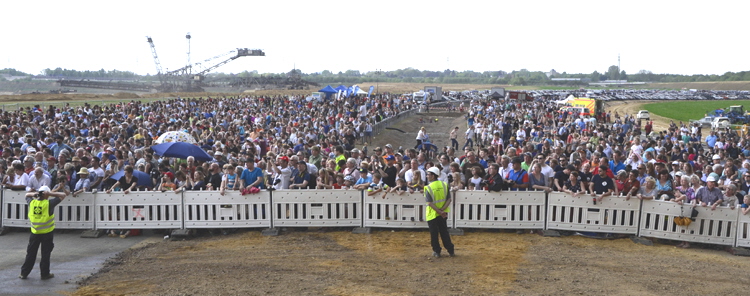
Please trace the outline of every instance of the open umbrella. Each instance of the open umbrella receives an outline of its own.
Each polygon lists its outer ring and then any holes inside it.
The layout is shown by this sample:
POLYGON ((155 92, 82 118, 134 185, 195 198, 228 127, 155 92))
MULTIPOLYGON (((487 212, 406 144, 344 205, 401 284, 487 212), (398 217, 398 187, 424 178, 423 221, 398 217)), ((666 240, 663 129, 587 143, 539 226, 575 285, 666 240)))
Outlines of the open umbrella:
POLYGON ((197 142, 194 137, 187 133, 183 131, 167 131, 162 134, 156 139, 155 143, 159 144, 163 143, 174 142, 184 142, 192 144, 198 143, 197 142))
POLYGON ((209 161, 213 159, 206 151, 195 145, 182 142, 169 142, 151 146, 151 149, 154 150, 155 154, 165 157, 173 157, 183 159, 185 159, 189 156, 193 156, 196 160, 201 161, 209 161))
MULTIPOLYGON (((146 173, 141 171, 135 170, 134 169, 133 176, 138 179, 137 184, 139 186, 151 187, 153 186, 152 181, 149 174, 146 173)), ((122 170, 109 177, 112 179, 118 180, 122 177, 124 176, 125 172, 126 171, 122 170)))

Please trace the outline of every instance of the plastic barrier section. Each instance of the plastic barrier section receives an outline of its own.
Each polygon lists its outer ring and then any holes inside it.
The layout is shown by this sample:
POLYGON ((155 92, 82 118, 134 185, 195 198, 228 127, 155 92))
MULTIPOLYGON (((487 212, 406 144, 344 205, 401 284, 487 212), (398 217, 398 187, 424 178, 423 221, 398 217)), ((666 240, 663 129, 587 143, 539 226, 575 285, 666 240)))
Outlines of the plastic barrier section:
POLYGON ((717 207, 714 211, 709 207, 696 207, 699 213, 696 219, 688 226, 680 226, 674 223, 674 218, 683 215, 690 216, 692 205, 682 205, 672 202, 645 200, 643 204, 641 219, 641 236, 675 240, 733 246, 736 238, 738 213, 737 209, 733 210, 727 207, 717 207))
POLYGON ((75 196, 69 195, 55 208, 56 228, 73 229, 94 229, 95 219, 94 211, 95 207, 95 194, 89 193, 82 193, 75 196))
POLYGON ((543 229, 545 225, 545 191, 507 191, 499 192, 477 191, 459 191, 455 193, 456 199, 456 227, 474 228, 515 229, 543 229))
MULTIPOLYGON (((25 199, 26 191, 14 191, 3 189, 2 191, 3 197, 2 214, 3 218, 2 220, 3 226, 10 227, 23 227, 30 228, 30 223, 27 218, 28 210, 28 205, 25 199)), ((58 227, 56 223, 56 228, 58 227)))
MULTIPOLYGON (((365 227, 407 228, 429 228, 425 219, 426 204, 424 195, 420 193, 404 193, 400 195, 394 193, 387 195, 386 199, 381 198, 381 194, 370 196, 365 196, 365 207, 364 211, 365 219, 364 223, 365 227)), ((448 226, 452 225, 452 217, 453 207, 451 207, 451 213, 448 217, 448 226)))
POLYGON ((362 223, 361 212, 362 192, 357 190, 334 190, 276 190, 272 192, 273 204, 273 217, 272 222, 274 227, 292 227, 296 226, 305 227, 350 227, 359 227, 362 223))
POLYGON ((745 247, 750 248, 750 213, 744 216, 741 212, 741 209, 737 209, 739 218, 738 219, 737 238, 736 247, 745 247))
POLYGON ((132 192, 128 194, 121 192, 114 192, 110 194, 100 192, 96 194, 96 209, 97 213, 96 229, 157 229, 182 228, 182 195, 173 193, 151 192, 132 192))
POLYGON ((589 195, 582 195, 576 198, 569 194, 556 192, 549 194, 548 205, 547 229, 574 231, 598 232, 632 234, 637 234, 639 224, 640 200, 634 197, 627 201, 624 197, 616 196, 605 197, 594 205, 593 197, 589 195))
POLYGON ((271 227, 270 216, 270 192, 266 191, 262 191, 257 194, 242 195, 238 192, 226 192, 223 197, 218 191, 186 191, 184 194, 184 210, 185 228, 218 228, 230 226, 233 227, 271 227))

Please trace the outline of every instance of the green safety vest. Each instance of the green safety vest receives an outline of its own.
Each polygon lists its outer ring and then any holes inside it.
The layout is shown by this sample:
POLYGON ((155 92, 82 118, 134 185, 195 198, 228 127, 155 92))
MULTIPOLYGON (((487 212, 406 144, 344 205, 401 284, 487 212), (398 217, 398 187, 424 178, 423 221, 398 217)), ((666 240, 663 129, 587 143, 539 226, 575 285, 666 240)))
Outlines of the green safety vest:
POLYGON ((49 214, 49 200, 39 200, 35 199, 31 201, 29 208, 28 216, 31 223, 31 229, 32 233, 37 234, 43 234, 48 233, 53 231, 55 227, 54 214, 52 215, 49 214))
MULTIPOLYGON (((432 182, 428 185, 424 187, 424 192, 428 193, 433 197, 433 202, 437 208, 442 208, 446 201, 449 193, 446 186, 444 182, 437 180, 432 182)), ((426 221, 432 220, 438 217, 439 215, 432 207, 428 206, 426 208, 426 221)), ((451 207, 447 207, 444 212, 449 212, 451 207)))

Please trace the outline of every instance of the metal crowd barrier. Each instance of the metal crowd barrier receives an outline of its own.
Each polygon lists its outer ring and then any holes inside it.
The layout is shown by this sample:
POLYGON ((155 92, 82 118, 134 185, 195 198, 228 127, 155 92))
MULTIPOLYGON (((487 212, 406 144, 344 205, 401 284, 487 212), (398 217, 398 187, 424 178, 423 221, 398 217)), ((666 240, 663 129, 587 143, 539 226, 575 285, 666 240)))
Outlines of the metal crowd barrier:
MULTIPOLYGON (((381 195, 367 196, 366 191, 348 190, 277 190, 245 195, 236 192, 228 192, 222 196, 216 191, 188 191, 177 194, 172 192, 84 193, 74 197, 70 196, 56 207, 56 227, 62 229, 175 229, 200 228, 342 227, 421 228, 427 228, 423 194, 388 195, 384 200, 381 195)), ((741 215, 741 209, 697 207, 699 214, 689 226, 680 226, 673 222, 675 217, 691 215, 692 205, 682 205, 672 202, 632 199, 625 201, 623 197, 608 197, 594 205, 591 196, 574 197, 568 194, 536 191, 516 192, 459 191, 455 193, 449 222, 452 228, 525 229, 544 229, 628 234, 656 238, 742 247, 750 247, 750 215, 741 215)), ((24 191, 1 190, 0 224, 4 227, 29 227, 28 210, 24 191)))
POLYGON ((547 229, 573 231, 598 232, 629 234, 637 235, 638 231, 640 210, 640 200, 634 197, 627 201, 624 197, 616 196, 605 197, 602 201, 594 204, 592 195, 583 195, 576 197, 566 193, 554 192, 548 195, 547 229))

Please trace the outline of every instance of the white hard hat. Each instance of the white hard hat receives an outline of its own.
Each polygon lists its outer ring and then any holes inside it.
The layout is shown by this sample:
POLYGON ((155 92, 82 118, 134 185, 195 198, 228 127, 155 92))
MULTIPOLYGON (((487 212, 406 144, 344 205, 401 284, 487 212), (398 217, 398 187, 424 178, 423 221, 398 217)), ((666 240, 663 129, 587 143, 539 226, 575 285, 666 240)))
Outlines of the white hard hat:
POLYGON ((47 186, 41 186, 38 191, 39 192, 47 191, 51 191, 51 189, 47 186))
POLYGON ((440 176, 440 170, 436 167, 432 166, 434 167, 430 167, 427 171, 428 173, 432 173, 436 175, 436 176, 440 176))

